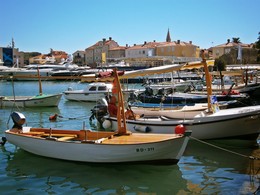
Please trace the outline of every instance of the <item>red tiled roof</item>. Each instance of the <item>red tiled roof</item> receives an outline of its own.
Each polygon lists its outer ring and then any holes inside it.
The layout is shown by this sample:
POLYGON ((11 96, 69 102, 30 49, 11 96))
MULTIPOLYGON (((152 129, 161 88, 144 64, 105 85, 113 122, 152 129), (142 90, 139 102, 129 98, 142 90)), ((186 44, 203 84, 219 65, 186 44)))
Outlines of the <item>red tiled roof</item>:
POLYGON ((214 47, 236 47, 240 45, 242 47, 246 47, 250 48, 253 46, 251 44, 239 43, 232 42, 228 42, 223 44, 221 44, 214 47))

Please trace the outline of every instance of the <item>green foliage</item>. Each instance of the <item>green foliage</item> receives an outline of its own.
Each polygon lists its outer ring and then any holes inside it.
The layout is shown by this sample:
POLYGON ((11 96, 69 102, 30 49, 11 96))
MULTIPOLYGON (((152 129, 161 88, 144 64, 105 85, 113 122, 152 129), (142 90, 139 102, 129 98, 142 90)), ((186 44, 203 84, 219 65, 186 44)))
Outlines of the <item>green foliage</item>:
POLYGON ((233 37, 232 40, 232 42, 237 43, 241 43, 240 38, 238 37, 233 37))
POLYGON ((226 68, 226 63, 222 58, 219 58, 215 59, 213 70, 218 71, 224 71, 226 68))
POLYGON ((258 33, 259 37, 258 35, 258 40, 259 41, 255 42, 256 49, 258 50, 257 55, 257 60, 256 58, 257 63, 260 63, 260 32, 258 33))
POLYGON ((259 37, 258 35, 258 41, 256 43, 256 48, 259 49, 260 49, 260 32, 258 33, 259 37))

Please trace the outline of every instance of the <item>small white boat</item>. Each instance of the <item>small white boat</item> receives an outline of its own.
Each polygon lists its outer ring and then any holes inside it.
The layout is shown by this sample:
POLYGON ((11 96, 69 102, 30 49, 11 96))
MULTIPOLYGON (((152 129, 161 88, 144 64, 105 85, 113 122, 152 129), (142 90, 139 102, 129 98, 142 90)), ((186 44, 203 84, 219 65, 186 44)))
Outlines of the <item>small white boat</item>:
MULTIPOLYGON (((110 93, 111 94, 113 86, 111 83, 99 82, 94 82, 86 85, 85 89, 73 90, 70 86, 67 90, 63 92, 64 96, 67 100, 76 101, 96 102, 99 100, 108 97, 110 93)), ((127 89, 122 91, 126 99, 130 96, 130 94, 134 92, 136 90, 132 89, 127 89)))
POLYGON ((42 91, 42 85, 40 77, 40 73, 39 68, 37 74, 38 78, 39 90, 39 94, 34 96, 3 96, 0 100, 0 106, 1 108, 6 107, 27 107, 25 108, 32 107, 57 107, 61 99, 62 95, 62 93, 54 94, 44 94, 42 91))
POLYGON ((158 136, 157 134, 136 134, 122 135, 112 132, 94 132, 83 130, 78 131, 72 130, 50 130, 50 128, 33 128, 25 127, 20 131, 15 133, 14 129, 7 130, 5 133, 7 140, 11 143, 27 151, 37 155, 59 159, 74 161, 104 163, 140 162, 150 161, 151 162, 155 162, 159 161, 166 162, 177 163, 181 157, 185 149, 189 139, 187 136, 178 134, 162 134, 158 136))
MULTIPOLYGON (((159 105, 153 104, 149 105, 149 102, 146 106, 146 103, 140 103, 140 106, 130 106, 133 105, 138 105, 138 103, 134 104, 130 104, 129 106, 134 113, 138 115, 151 116, 163 116, 174 119, 192 119, 203 111, 207 111, 208 107, 207 103, 196 103, 193 105, 182 105, 184 106, 179 105, 170 107, 170 105, 167 107, 168 104, 164 105, 159 105)), ((218 108, 221 109, 225 109, 230 107, 234 107, 237 103, 237 101, 221 101, 223 102, 218 102, 218 108)))
MULTIPOLYGON (((246 106, 248 107, 233 108, 220 110, 215 113, 208 113, 204 110, 191 119, 185 118, 186 117, 175 119, 163 116, 155 116, 139 118, 135 120, 126 120, 127 128, 131 131, 135 132, 158 133, 173 133, 176 127, 181 124, 185 126, 188 130, 192 130, 192 136, 198 139, 217 139, 236 138, 248 140, 248 139, 256 141, 259 135, 260 131, 260 106, 246 106)), ((114 130, 117 125, 117 118, 111 117, 107 117, 103 124, 107 128, 114 130)))
POLYGON ((15 96, 17 97, 10 96, 3 96, 0 100, 0 106, 1 108, 8 107, 23 107, 27 108, 36 107, 57 107, 61 99, 62 95, 62 93, 58 93, 60 94, 44 94, 33 96, 15 96))
POLYGON ((199 103, 192 106, 188 106, 186 105, 180 108, 181 107, 169 108, 171 109, 151 108, 135 107, 131 107, 131 109, 134 113, 138 115, 153 116, 164 116, 169 118, 178 119, 191 119, 193 118, 202 111, 206 110, 207 108, 207 104, 203 103, 199 103))
POLYGON ((95 83, 91 83, 87 85, 85 89, 78 90, 74 90, 71 88, 67 88, 69 89, 63 92, 64 96, 67 100, 78 101, 86 101, 95 102, 100 99, 105 98, 111 92, 113 85, 110 83, 97 82, 95 83))
POLYGON ((113 163, 136 162, 156 162, 177 163, 182 156, 186 148, 189 138, 190 132, 183 131, 178 134, 150 134, 132 133, 127 130, 125 120, 124 108, 123 97, 117 73, 115 70, 113 73, 117 85, 118 111, 118 119, 123 122, 118 124, 117 132, 96 132, 88 130, 64 130, 48 128, 42 128, 22 127, 26 120, 23 114, 15 112, 11 113, 11 117, 14 122, 14 126, 10 129, 5 131, 6 140, 24 150, 37 155, 53 158, 65 160, 86 162, 99 163, 113 163))

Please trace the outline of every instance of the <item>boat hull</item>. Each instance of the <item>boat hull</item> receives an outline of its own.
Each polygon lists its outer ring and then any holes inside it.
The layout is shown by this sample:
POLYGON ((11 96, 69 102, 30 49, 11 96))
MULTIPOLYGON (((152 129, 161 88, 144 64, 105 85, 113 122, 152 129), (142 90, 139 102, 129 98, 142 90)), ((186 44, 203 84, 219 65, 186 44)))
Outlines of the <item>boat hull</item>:
POLYGON ((193 118, 202 111, 206 110, 207 108, 207 104, 196 104, 193 106, 189 106, 177 107, 173 109, 169 109, 151 108, 135 107, 131 107, 131 110, 136 114, 142 116, 140 115, 151 116, 163 116, 175 119, 191 119, 193 118))
MULTIPOLYGON (((178 104, 190 104, 203 103, 207 103, 208 99, 207 95, 205 94, 198 94, 180 93, 176 93, 178 92, 164 96, 165 95, 147 95, 144 93, 138 95, 138 100, 142 102, 143 103, 154 103, 161 104, 159 103, 168 104, 173 104, 171 103, 178 104)), ((231 95, 222 95, 218 94, 220 95, 216 95, 218 101, 232 101, 236 100, 240 102, 247 103, 251 102, 250 101, 250 97, 249 96, 245 94, 231 95)), ((249 104, 244 104, 247 105, 249 104)))
POLYGON ((15 97, 5 97, 0 100, 0 106, 3 107, 11 107, 15 106, 20 107, 27 107, 25 108, 34 107, 57 107, 61 99, 62 95, 63 94, 56 94, 52 95, 46 95, 28 96, 18 96, 14 98, 15 97))
MULTIPOLYGON (((182 123, 187 129, 192 131, 192 137, 205 140, 210 139, 221 139, 232 138, 236 137, 240 139, 252 139, 256 140, 260 132, 260 106, 250 106, 248 107, 236 108, 221 110, 214 114, 208 116, 198 115, 191 120, 181 119, 170 119, 166 117, 159 117, 143 118, 136 120, 127 120, 126 123, 128 129, 134 132, 159 133, 174 133, 176 126, 182 123)), ((111 128, 113 131, 115 127, 116 129, 117 122, 116 118, 109 117, 108 119, 111 123, 111 128)))
POLYGON ((13 133, 8 130, 4 133, 8 141, 24 150, 37 155, 64 160, 85 162, 100 163, 113 163, 136 162, 156 162, 177 163, 183 154, 187 145, 189 138, 188 136, 180 135, 167 135, 162 139, 155 138, 159 136, 155 134, 149 135, 149 139, 158 139, 156 141, 147 141, 149 142, 141 141, 135 141, 137 140, 141 140, 148 137, 147 134, 138 134, 124 135, 110 139, 106 141, 92 143, 76 141, 65 141, 51 140, 43 138, 39 138, 32 136, 24 136, 18 133, 13 133))
POLYGON ((82 90, 76 90, 74 91, 66 91, 63 93, 65 98, 68 100, 73 101, 84 101, 95 102, 100 99, 104 98, 110 93, 108 92, 101 92, 99 93, 95 92, 91 93, 89 92, 85 92, 82 90))

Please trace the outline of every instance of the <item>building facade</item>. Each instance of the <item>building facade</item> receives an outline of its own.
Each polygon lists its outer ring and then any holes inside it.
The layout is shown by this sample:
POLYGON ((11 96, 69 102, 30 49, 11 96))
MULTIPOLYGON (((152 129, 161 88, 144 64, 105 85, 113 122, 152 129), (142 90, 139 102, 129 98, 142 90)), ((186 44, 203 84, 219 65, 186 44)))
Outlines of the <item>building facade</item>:
POLYGON ((225 54, 229 54, 232 62, 227 62, 230 63, 240 63, 244 64, 249 63, 256 63, 257 61, 257 49, 255 49, 254 44, 247 44, 243 43, 231 42, 229 38, 226 43, 222 44, 212 47, 212 53, 213 59, 216 59, 224 55, 225 54))
POLYGON ((43 54, 39 55, 29 58, 29 63, 32 64, 57 64, 65 62, 68 58, 69 56, 66 52, 62 51, 56 51, 52 49, 51 49, 49 54, 43 54))
POLYGON ((78 65, 82 66, 86 64, 85 60, 86 56, 85 55, 85 51, 78 50, 72 54, 73 56, 73 63, 77 64, 78 65))
POLYGON ((24 54, 23 52, 19 52, 19 50, 18 48, 8 47, 0 47, 0 58, 3 63, 4 66, 12 67, 14 66, 19 67, 23 67, 24 65, 24 54))
POLYGON ((146 42, 146 41, 142 44, 138 44, 140 45, 134 44, 134 46, 127 48, 125 52, 125 57, 128 58, 145 58, 155 56, 156 52, 156 47, 162 43, 158 42, 155 42, 157 41, 151 42, 146 42))
POLYGON ((166 42, 156 47, 156 55, 159 56, 163 56, 167 58, 168 57, 169 59, 172 58, 173 62, 185 62, 197 60, 199 59, 200 49, 198 46, 192 44, 192 42, 185 42, 179 40, 171 42, 166 42))
POLYGON ((95 44, 90 47, 86 48, 85 51, 85 60, 86 64, 94 67, 101 63, 105 63, 107 62, 102 62, 102 57, 103 59, 105 55, 105 58, 107 58, 109 50, 111 50, 115 48, 119 47, 118 43, 113 40, 112 37, 109 37, 109 38, 107 41, 104 37, 102 41, 99 41, 95 44), (103 54, 103 57, 102 56, 103 54))
POLYGON ((108 54, 107 58, 108 62, 111 61, 111 62, 115 61, 119 61, 125 59, 125 52, 128 47, 127 45, 125 46, 121 46, 113 48, 108 51, 108 54))

